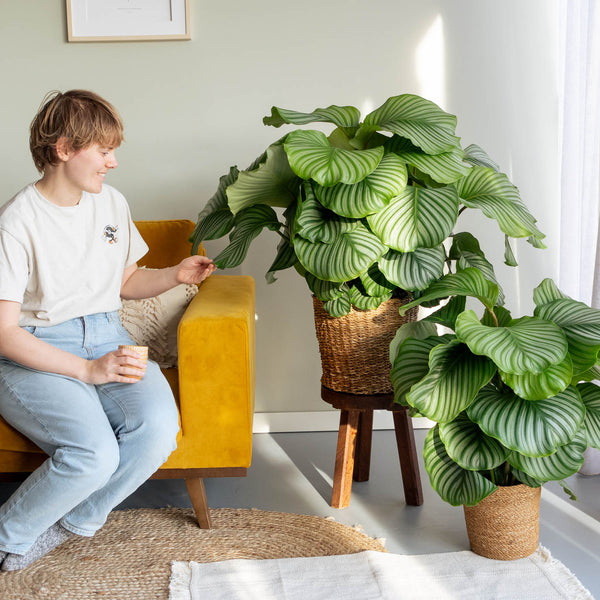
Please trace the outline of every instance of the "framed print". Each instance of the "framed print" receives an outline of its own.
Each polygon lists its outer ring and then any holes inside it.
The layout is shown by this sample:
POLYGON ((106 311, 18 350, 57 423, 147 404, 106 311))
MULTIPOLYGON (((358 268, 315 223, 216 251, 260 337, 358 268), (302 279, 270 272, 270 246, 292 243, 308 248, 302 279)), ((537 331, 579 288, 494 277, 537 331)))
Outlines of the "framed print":
POLYGON ((153 40, 191 40, 190 27, 190 0, 66 0, 68 42, 134 41, 153 40))

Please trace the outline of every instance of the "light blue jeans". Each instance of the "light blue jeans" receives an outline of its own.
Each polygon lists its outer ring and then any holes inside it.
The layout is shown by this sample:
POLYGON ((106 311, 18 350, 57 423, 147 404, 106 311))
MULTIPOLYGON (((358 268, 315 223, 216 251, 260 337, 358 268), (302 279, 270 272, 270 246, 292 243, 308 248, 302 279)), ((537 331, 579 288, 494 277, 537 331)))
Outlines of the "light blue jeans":
MULTIPOLYGON (((110 511, 153 474, 175 448, 178 429, 178 415, 171 389, 156 363, 149 361, 144 378, 134 384, 111 383, 93 386, 72 378, 29 369, 0 356, 0 415, 50 456, 16 491, 0 508, 0 550, 17 554, 24 554, 45 530, 58 521, 70 532, 91 537, 104 523, 110 511)), ((50 327, 25 328, 37 337, 55 346, 87 359, 95 359, 117 348, 119 344, 134 344, 120 322, 117 312, 93 314, 50 327)))

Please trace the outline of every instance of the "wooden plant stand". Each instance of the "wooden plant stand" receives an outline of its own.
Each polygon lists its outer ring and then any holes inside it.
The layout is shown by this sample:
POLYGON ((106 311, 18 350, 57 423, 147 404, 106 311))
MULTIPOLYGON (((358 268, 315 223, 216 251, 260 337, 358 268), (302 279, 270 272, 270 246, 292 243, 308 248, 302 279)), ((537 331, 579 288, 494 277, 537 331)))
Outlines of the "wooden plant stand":
POLYGON ((394 403, 392 394, 358 395, 334 391, 322 386, 321 391, 322 399, 341 411, 335 465, 333 489, 331 506, 335 508, 346 508, 350 502, 352 481, 365 481, 369 480, 373 419, 373 410, 387 410, 393 413, 394 424, 406 504, 417 506, 423 505, 423 497, 412 424, 407 408, 394 403))

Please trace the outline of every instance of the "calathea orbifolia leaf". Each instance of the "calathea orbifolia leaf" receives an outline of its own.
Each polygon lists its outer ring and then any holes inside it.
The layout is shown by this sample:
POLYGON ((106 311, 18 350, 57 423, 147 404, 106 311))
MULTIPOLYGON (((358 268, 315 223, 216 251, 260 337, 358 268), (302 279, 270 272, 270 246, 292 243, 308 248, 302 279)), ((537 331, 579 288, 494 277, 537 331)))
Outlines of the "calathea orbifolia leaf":
POLYGON ((301 264, 318 278, 325 280, 339 282, 349 281, 359 277, 388 250, 366 227, 361 224, 356 229, 340 235, 331 243, 311 242, 298 235, 294 239, 296 253, 301 264))
POLYGON ((583 424, 585 413, 585 407, 577 390, 572 386, 552 398, 536 401, 529 401, 516 396, 510 388, 505 387, 501 391, 489 385, 480 391, 477 397, 467 410, 468 416, 488 435, 497 439, 506 447, 526 456, 537 457, 547 456, 572 440, 583 424))
POLYGON ((452 421, 473 402, 480 389, 490 381, 496 371, 496 366, 486 357, 474 355, 466 345, 457 340, 446 344, 437 346, 432 349, 429 356, 429 373, 414 385, 406 396, 407 402, 422 414, 430 419, 440 423, 452 421))
POLYGON ((245 208, 258 204, 263 204, 274 207, 286 207, 296 201, 300 180, 290 168, 282 143, 277 143, 268 147, 266 154, 266 160, 258 165, 254 170, 240 172, 235 182, 227 187, 227 197, 230 210, 234 214, 245 208))
POLYGON ((456 332, 458 339, 466 343, 474 354, 485 355, 492 359, 501 371, 520 375, 528 372, 540 373, 552 365, 558 364, 565 360, 568 350, 567 341, 561 329, 553 323, 539 318, 526 316, 515 320, 503 327, 489 327, 482 324, 472 310, 468 310, 458 316, 456 323, 456 332))
POLYGON ((234 216, 228 206, 228 201, 225 189, 236 180, 239 174, 237 167, 232 166, 227 174, 220 177, 218 189, 208 202, 204 209, 199 213, 197 223, 189 241, 193 242, 192 254, 197 254, 200 245, 202 241, 207 240, 217 239, 225 235, 231 231, 234 221, 234 216))
POLYGON ((219 268, 232 268, 242 263, 246 256, 251 243, 261 232, 265 227, 273 231, 277 231, 281 226, 273 209, 267 206, 258 204, 245 209, 239 212, 235 218, 233 231, 230 235, 230 243, 214 260, 215 265, 219 268))
POLYGON ((343 128, 351 128, 359 125, 360 117, 360 111, 356 108, 352 106, 342 106, 332 105, 326 108, 317 108, 313 112, 309 113, 300 112, 281 108, 273 106, 271 110, 271 116, 264 116, 263 123, 270 126, 279 127, 285 124, 293 124, 302 125, 314 122, 324 122, 331 123, 343 128))
MULTIPOLYGON (((400 346, 407 338, 413 338, 417 340, 422 340, 429 337, 437 337, 437 329, 433 323, 429 323, 423 320, 411 321, 402 324, 398 329, 390 345, 390 360, 393 366, 400 346)), ((428 355, 431 348, 427 349, 427 368, 423 373, 423 375, 428 371, 428 355)))
POLYGON ((390 299, 392 294, 390 292, 384 295, 378 296, 371 296, 365 293, 363 294, 359 288, 355 286, 350 289, 350 299, 354 307, 359 310, 373 310, 379 307, 384 302, 390 299))
POLYGON ((281 239, 278 245, 276 258, 266 274, 266 281, 270 284, 276 281, 275 273, 278 271, 284 270, 295 265, 298 261, 294 248, 287 237, 282 235, 281 239))
POLYGON ((479 145, 475 144, 470 144, 464 151, 464 160, 474 166, 479 166, 491 168, 497 172, 501 171, 499 167, 479 145))
POLYGON ((302 194, 298 200, 295 219, 293 227, 294 235, 299 235, 311 242, 321 242, 329 244, 337 240, 342 234, 351 232, 362 226, 359 220, 342 217, 322 206, 317 200, 310 182, 306 181, 302 185, 302 194))
POLYGON ((580 393, 583 402, 586 408, 586 413, 584 423, 584 428, 587 440, 587 444, 595 448, 600 449, 600 389, 596 384, 590 383, 577 384, 577 388, 580 393))
POLYGON ((567 298, 559 298, 535 308, 534 314, 540 318, 551 321, 561 328, 568 341, 569 350, 573 363, 573 373, 574 377, 586 372, 596 364, 600 347, 600 310, 590 307, 583 303, 567 298))
POLYGON ((333 147, 323 132, 312 130, 297 130, 288 134, 284 145, 291 168, 301 179, 312 179, 322 186, 332 186, 339 183, 354 184, 363 179, 377 168, 384 154, 384 149, 380 147, 364 150, 350 150, 333 147))
POLYGON ((569 297, 561 292, 552 279, 546 278, 541 282, 539 286, 534 289, 533 294, 533 299, 536 307, 540 307, 555 300, 569 297))
POLYGON ((401 307, 400 313, 404 314, 411 308, 429 301, 456 295, 477 298, 487 309, 492 310, 496 303, 498 296, 498 286, 485 278, 478 269, 468 268, 457 273, 445 275, 442 279, 431 284, 419 298, 401 307))
POLYGON ((397 335, 404 337, 407 331, 416 335, 400 340, 394 339, 391 345, 397 345, 390 378, 394 388, 394 396, 395 402, 406 405, 405 397, 413 385, 417 383, 425 377, 429 371, 429 356, 432 349, 440 344, 446 344, 455 340, 455 336, 451 335, 420 337, 428 334, 429 328, 414 328, 406 324, 401 326, 397 335))
POLYGON ((442 245, 432 248, 419 248, 412 252, 398 252, 390 250, 378 260, 378 266, 386 279, 402 289, 410 291, 424 290, 433 282, 442 277, 445 258, 445 253, 442 245))
POLYGON ((436 323, 452 330, 455 329, 456 318, 465 310, 466 304, 466 296, 453 296, 450 300, 439 309, 421 320, 427 322, 436 323))
POLYGON ((419 188, 412 186, 407 186, 387 206, 377 213, 367 217, 370 228, 388 247, 401 252, 413 252, 418 248, 439 246, 451 232, 456 222, 458 215, 458 197, 453 186, 434 189, 419 188))
POLYGON ((500 370, 499 373, 503 381, 514 390, 517 395, 526 400, 542 400, 554 396, 565 389, 571 384, 572 376, 572 362, 571 358, 568 354, 563 361, 557 364, 552 364, 545 369, 538 373, 527 372, 523 374, 517 375, 510 373, 506 373, 500 370))
POLYGON ((454 506, 464 505, 469 506, 474 506, 497 489, 496 485, 484 477, 479 472, 464 469, 454 462, 447 453, 446 449, 439 435, 439 426, 437 425, 429 431, 425 441, 423 456, 432 487, 440 496, 443 500, 454 506))
POLYGON ((536 480, 541 482, 559 480, 563 479, 572 475, 580 469, 583 463, 583 453, 587 446, 585 435, 583 431, 578 431, 574 436, 572 440, 561 446, 553 453, 549 455, 541 457, 530 457, 514 452, 509 455, 508 462, 517 469, 531 476, 536 480))
POLYGON ((532 237, 541 242, 545 235, 536 227, 536 219, 530 214, 520 198, 518 190, 509 180, 506 175, 485 167, 473 167, 466 176, 455 184, 460 198, 466 207, 479 209, 488 217, 497 221, 501 230, 506 234, 515 238, 532 237))
POLYGON ((401 152, 396 155, 404 162, 415 167, 421 172, 426 174, 439 184, 450 184, 465 176, 468 172, 470 168, 463 163, 463 151, 459 148, 454 148, 450 151, 435 155, 431 155, 423 152, 401 152))
POLYGON ((366 116, 355 137, 358 141, 366 141, 374 131, 387 131, 408 139, 415 145, 429 154, 435 155, 450 151, 454 148, 460 148, 459 138, 454 135, 457 121, 455 116, 447 113, 434 103, 419 96, 407 94, 392 97, 385 101, 383 105, 366 116))
POLYGON ((510 451, 495 439, 488 436, 474 423, 464 413, 460 413, 453 421, 439 424, 439 433, 448 454, 455 462, 465 469, 478 471, 495 469, 506 461, 510 451))
POLYGON ((360 275, 360 280, 366 291, 370 295, 375 297, 385 295, 394 291, 395 285, 386 279, 383 274, 378 268, 376 264, 370 266, 368 270, 360 275))
POLYGON ((324 304, 324 308, 329 315, 333 317, 340 317, 344 316, 350 312, 352 306, 349 291, 346 287, 343 294, 325 303, 324 304))
POLYGON ((378 211, 388 204, 392 198, 398 195, 407 183, 407 173, 405 164, 394 154, 388 154, 383 156, 377 168, 363 179, 353 184, 340 183, 331 187, 315 186, 315 193, 320 202, 327 208, 342 216, 353 218, 361 218, 374 213, 378 211))
POLYGON ((310 290, 317 298, 323 302, 328 302, 338 298, 348 292, 348 286, 344 283, 325 281, 317 278, 311 273, 307 272, 305 278, 310 290))

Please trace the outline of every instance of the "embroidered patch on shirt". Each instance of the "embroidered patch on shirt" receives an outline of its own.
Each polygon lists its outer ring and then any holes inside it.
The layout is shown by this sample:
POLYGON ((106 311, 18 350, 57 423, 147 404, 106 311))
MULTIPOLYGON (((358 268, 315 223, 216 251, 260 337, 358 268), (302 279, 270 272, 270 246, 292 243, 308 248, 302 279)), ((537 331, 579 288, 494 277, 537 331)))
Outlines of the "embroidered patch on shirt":
POLYGON ((118 240, 116 233, 118 229, 118 226, 106 225, 103 231, 103 236, 104 240, 110 244, 117 244, 118 240))

